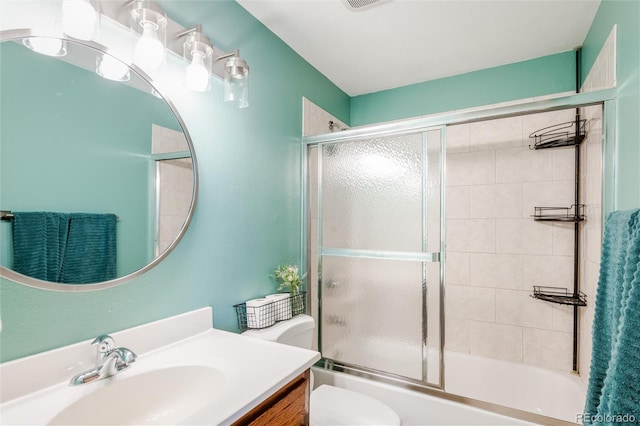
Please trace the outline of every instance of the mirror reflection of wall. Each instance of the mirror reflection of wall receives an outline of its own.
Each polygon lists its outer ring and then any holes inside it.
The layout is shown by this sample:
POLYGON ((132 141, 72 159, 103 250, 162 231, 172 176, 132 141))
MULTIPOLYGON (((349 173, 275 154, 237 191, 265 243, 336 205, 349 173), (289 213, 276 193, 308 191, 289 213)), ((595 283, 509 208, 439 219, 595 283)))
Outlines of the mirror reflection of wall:
POLYGON ((193 164, 185 135, 181 132, 153 124, 152 129, 152 153, 156 159, 155 164, 156 199, 155 206, 156 215, 155 220, 155 255, 158 255, 168 248, 183 225, 187 216, 193 189, 193 164))
MULTIPOLYGON (((0 83, 2 90, 0 101, 0 210, 21 211, 112 213, 117 214, 117 277, 128 275, 146 266, 175 240, 186 220, 188 213, 183 213, 180 225, 174 225, 172 236, 167 232, 162 247, 156 247, 155 174, 156 158, 152 152, 152 126, 158 125, 180 136, 182 143, 180 158, 191 166, 184 192, 182 211, 189 211, 193 197, 194 175, 190 150, 181 126, 172 111, 163 100, 134 87, 151 87, 142 78, 132 72, 131 81, 126 84, 104 79, 91 70, 86 70, 58 59, 34 53, 19 42, 5 41, 0 44, 0 83)), ((0 266, 12 269, 12 235, 10 221, 1 221, 0 226, 0 266)))

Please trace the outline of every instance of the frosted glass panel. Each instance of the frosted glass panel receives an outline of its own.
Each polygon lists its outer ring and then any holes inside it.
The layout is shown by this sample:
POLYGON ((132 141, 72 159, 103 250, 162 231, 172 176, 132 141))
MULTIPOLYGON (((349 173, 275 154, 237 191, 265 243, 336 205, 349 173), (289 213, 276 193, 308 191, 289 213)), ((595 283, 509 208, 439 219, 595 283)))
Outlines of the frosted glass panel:
POLYGON ((347 364, 378 370, 418 380, 423 380, 423 289, 422 281, 424 264, 419 262, 324 256, 322 260, 322 352, 324 357, 347 364))
POLYGON ((423 172, 424 159, 423 134, 419 133, 323 146, 322 157, 322 235, 324 247, 379 250, 410 251, 422 251, 423 247, 423 183, 425 179, 423 172))

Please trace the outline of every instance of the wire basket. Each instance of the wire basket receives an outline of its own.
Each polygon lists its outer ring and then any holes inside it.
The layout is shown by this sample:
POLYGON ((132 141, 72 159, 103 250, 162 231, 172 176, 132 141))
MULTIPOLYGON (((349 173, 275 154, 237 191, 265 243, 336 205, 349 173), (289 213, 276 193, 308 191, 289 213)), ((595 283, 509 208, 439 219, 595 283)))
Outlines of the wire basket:
POLYGON ((587 304, 586 296, 583 292, 571 293, 568 289, 556 287, 534 286, 533 288, 534 292, 530 296, 534 298, 558 304, 578 306, 586 306, 587 304))
POLYGON ((243 331, 251 329, 263 329, 271 326, 280 321, 287 320, 295 316, 306 312, 306 292, 300 292, 296 294, 282 293, 268 296, 264 298, 233 305, 236 311, 238 325, 239 329, 243 331))
POLYGON ((586 118, 581 120, 562 123, 544 128, 536 131, 530 134, 528 137, 534 139, 534 145, 529 145, 530 149, 539 149, 578 145, 583 141, 586 135, 585 129, 586 123, 586 118))
POLYGON ((569 207, 534 207, 534 220, 539 221, 553 221, 576 222, 583 221, 585 217, 585 213, 586 204, 574 204, 569 207))

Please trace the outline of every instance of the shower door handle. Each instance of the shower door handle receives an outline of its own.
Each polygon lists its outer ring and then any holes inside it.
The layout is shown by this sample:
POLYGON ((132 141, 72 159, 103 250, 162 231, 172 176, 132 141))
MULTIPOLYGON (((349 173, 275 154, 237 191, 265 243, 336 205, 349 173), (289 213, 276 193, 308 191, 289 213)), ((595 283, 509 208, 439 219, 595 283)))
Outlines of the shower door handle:
POLYGON ((340 286, 339 282, 338 282, 334 280, 327 280, 325 283, 325 288, 330 290, 338 288, 340 286))

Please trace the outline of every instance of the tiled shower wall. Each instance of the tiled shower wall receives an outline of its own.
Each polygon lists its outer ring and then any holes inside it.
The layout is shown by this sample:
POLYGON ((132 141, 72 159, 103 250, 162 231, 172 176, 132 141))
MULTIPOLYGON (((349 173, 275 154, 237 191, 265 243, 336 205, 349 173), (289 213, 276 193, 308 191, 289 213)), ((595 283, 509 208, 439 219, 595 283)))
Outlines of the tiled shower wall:
POLYGON ((535 222, 531 217, 536 206, 569 206, 574 203, 574 163, 575 151, 573 147, 538 150, 531 150, 528 146, 534 142, 528 136, 537 129, 574 120, 574 109, 448 127, 447 136, 446 241, 446 350, 555 369, 572 370, 573 308, 531 299, 532 286, 537 285, 573 288, 573 223, 535 222))

